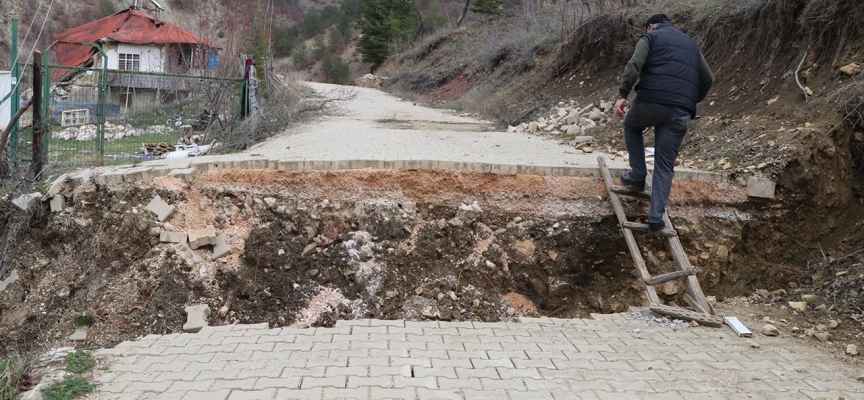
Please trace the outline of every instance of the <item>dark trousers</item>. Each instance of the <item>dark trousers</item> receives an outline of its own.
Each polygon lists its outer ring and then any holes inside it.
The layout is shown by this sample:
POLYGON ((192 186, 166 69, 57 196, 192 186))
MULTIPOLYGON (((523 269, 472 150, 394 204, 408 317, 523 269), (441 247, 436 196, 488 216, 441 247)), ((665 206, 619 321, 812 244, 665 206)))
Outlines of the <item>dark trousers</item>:
POLYGON ((688 130, 691 119, 690 111, 669 106, 652 103, 640 102, 636 99, 632 104, 624 119, 624 138, 629 157, 631 173, 634 178, 644 180, 647 175, 643 134, 646 128, 655 126, 655 143, 654 168, 649 213, 649 222, 662 222, 674 175, 674 163, 677 157, 684 138, 688 130))

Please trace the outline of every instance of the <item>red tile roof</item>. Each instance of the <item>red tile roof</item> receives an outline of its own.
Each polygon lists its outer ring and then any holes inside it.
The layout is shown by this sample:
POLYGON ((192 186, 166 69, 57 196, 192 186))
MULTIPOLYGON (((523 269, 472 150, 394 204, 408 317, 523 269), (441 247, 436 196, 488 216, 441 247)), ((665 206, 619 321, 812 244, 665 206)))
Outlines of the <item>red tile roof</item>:
MULTIPOLYGON (((198 36, 178 27, 152 17, 136 9, 130 8, 101 19, 67 30, 59 34, 55 39, 62 42, 93 43, 102 40, 107 40, 122 43, 143 45, 148 44, 184 44, 201 45, 215 49, 220 49, 216 45, 198 36)), ((88 60, 96 50, 91 47, 64 43, 59 43, 53 47, 57 55, 57 64, 64 66, 79 66, 88 60)))

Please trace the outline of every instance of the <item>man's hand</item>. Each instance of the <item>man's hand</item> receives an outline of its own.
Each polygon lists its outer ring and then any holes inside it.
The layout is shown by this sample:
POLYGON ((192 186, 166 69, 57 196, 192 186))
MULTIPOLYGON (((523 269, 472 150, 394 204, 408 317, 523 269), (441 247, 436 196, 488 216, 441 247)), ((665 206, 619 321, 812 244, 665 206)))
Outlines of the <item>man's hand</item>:
POLYGON ((619 98, 616 102, 614 108, 616 115, 622 118, 625 116, 625 111, 624 109, 627 105, 627 100, 623 98, 619 98))

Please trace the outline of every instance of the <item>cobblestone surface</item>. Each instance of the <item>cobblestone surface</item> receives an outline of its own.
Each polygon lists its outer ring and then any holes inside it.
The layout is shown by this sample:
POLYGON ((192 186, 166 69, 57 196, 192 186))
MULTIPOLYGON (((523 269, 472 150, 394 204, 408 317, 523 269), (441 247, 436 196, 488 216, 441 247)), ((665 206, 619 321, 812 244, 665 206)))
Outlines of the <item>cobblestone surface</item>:
POLYGON ((484 399, 741 399, 864 399, 864 383, 855 380, 860 372, 818 349, 807 347, 785 338, 762 338, 757 349, 751 339, 738 339, 730 330, 697 327, 677 330, 623 314, 571 320, 523 318, 518 322, 485 323, 360 320, 338 322, 334 328, 272 329, 260 324, 207 327, 197 334, 152 335, 96 352, 107 359, 109 367, 96 378, 98 386, 95 398, 114 399, 484 399))

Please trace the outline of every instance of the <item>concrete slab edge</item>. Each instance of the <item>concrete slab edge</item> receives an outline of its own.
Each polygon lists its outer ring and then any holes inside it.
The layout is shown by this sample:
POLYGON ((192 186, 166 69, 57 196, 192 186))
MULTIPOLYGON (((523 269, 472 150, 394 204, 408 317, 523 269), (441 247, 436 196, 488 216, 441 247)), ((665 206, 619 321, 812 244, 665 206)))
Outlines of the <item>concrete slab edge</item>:
MULTIPOLYGON (((218 160, 206 159, 194 160, 177 168, 156 164, 152 167, 144 166, 131 168, 127 167, 107 167, 95 172, 94 182, 98 185, 110 185, 143 181, 162 176, 176 177, 191 183, 197 173, 219 170, 262 170, 266 169, 290 172, 368 170, 445 171, 484 174, 488 173, 500 175, 531 175, 557 177, 583 177, 600 178, 599 168, 591 166, 550 166, 431 160, 279 160, 255 158, 248 159, 218 160)), ((729 175, 712 172, 681 169, 676 172, 676 180, 710 183, 731 182, 729 175)), ((609 170, 614 176, 626 169, 613 167, 609 170)), ((78 185, 79 181, 73 180, 73 184, 78 185)))

